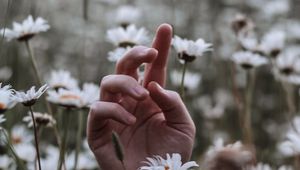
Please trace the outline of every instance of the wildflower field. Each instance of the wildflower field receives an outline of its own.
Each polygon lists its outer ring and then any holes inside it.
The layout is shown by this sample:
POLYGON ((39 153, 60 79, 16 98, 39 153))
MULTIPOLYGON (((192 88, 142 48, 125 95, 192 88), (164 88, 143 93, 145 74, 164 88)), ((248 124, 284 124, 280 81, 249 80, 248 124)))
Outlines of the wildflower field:
POLYGON ((190 169, 209 170, 300 170, 300 90, 300 23, 299 16, 300 0, 137 0, 32 0, 28 1, 0 0, 0 169, 7 170, 93 170, 97 169, 108 170, 186 170, 190 169), (159 64, 160 59, 164 55, 169 58, 159 64))

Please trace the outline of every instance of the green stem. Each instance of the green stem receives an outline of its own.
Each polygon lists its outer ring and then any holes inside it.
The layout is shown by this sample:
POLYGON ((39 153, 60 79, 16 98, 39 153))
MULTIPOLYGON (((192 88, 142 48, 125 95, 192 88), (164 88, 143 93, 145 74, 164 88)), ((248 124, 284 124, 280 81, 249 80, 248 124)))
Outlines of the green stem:
POLYGON ((86 22, 88 19, 88 4, 89 4, 88 0, 83 0, 83 18, 86 22))
POLYGON ((185 75, 187 66, 187 62, 185 60, 184 63, 182 72, 181 87, 180 86, 181 91, 181 96, 183 100, 185 96, 185 85, 184 87, 185 75))
POLYGON ((245 99, 245 107, 244 124, 244 137, 245 143, 252 144, 253 142, 252 122, 251 113, 252 115, 252 96, 255 83, 255 70, 251 70, 247 72, 247 83, 245 99))
MULTIPOLYGON (((39 86, 42 86, 42 82, 40 77, 39 74, 37 67, 36 61, 33 50, 32 49, 29 41, 25 41, 26 48, 30 57, 30 59, 34 72, 34 74, 39 86)), ((46 99, 45 95, 44 94, 44 98, 46 105, 47 110, 49 114, 53 116, 53 113, 49 103, 46 99)), ((55 135, 57 142, 60 148, 60 146, 61 140, 59 135, 60 134, 56 133, 57 129, 55 125, 54 127, 55 135)))
POLYGON ((29 54, 31 60, 30 60, 32 65, 33 71, 34 69, 34 74, 37 82, 39 86, 42 86, 42 82, 39 75, 36 62, 34 54, 29 41, 27 41, 29 40, 25 41, 26 48, 29 54))
POLYGON ((292 116, 295 112, 296 114, 296 109, 295 104, 293 90, 293 86, 292 86, 289 84, 285 82, 282 82, 282 84, 286 94, 286 100, 288 108, 289 116, 291 119, 292 117, 292 116))
MULTIPOLYGON (((10 138, 9 138, 7 133, 4 129, 0 129, 0 132, 4 134, 3 135, 5 139, 4 144, 5 142, 6 147, 8 148, 11 155, 15 161, 17 165, 17 168, 21 170, 27 170, 27 169, 24 164, 24 163, 19 157, 16 153, 14 149, 12 144, 11 143, 10 138)), ((1 142, 3 142, 2 139, 1 142)))
POLYGON ((30 112, 33 123, 34 133, 35 141, 35 145, 37 157, 39 170, 41 170, 40 156, 39 151, 38 137, 36 123, 35 121, 33 112, 32 107, 29 107, 30 112))
POLYGON ((70 115, 69 117, 70 113, 69 114, 70 110, 71 109, 67 109, 65 113, 62 113, 63 115, 64 130, 63 135, 60 151, 59 159, 58 170, 61 170, 62 168, 62 166, 65 162, 65 157, 66 145, 68 137, 68 132, 70 121, 70 115))
POLYGON ((300 167, 300 155, 296 155, 294 158, 294 167, 295 169, 299 169, 300 167))
POLYGON ((78 161, 78 156, 80 152, 80 148, 82 139, 82 134, 83 126, 84 120, 83 122, 84 115, 82 110, 79 111, 78 120, 78 126, 79 126, 78 128, 76 140, 76 146, 75 159, 74 163, 75 161, 74 168, 75 170, 77 169, 78 161))

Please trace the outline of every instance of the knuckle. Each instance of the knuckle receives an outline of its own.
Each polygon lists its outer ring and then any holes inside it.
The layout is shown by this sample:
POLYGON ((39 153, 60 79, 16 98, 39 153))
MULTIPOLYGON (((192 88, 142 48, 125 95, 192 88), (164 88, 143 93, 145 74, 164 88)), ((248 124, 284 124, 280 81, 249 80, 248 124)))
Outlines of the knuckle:
POLYGON ((109 82, 111 81, 111 78, 112 80, 114 75, 107 75, 103 77, 100 84, 100 87, 104 86, 109 82))
POLYGON ((174 91, 168 91, 169 94, 168 94, 170 98, 175 99, 180 99, 180 95, 176 92, 174 91))
POLYGON ((95 117, 95 113, 97 112, 98 105, 95 101, 90 107, 89 116, 89 118, 94 118, 95 117))

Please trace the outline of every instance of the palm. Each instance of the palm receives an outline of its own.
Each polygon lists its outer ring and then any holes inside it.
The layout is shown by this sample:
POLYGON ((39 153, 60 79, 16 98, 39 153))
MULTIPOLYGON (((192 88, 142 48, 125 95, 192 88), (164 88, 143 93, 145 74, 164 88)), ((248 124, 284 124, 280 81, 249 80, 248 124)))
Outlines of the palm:
POLYGON ((163 40, 158 30, 158 34, 153 46, 158 48, 158 54, 148 51, 143 53, 142 50, 137 48, 133 50, 132 54, 128 54, 117 64, 117 75, 108 76, 102 80, 100 102, 94 106, 91 110, 89 118, 88 135, 89 144, 103 170, 117 170, 122 169, 122 165, 114 153, 114 149, 111 138, 113 131, 117 132, 124 147, 124 151, 125 157, 123 162, 127 170, 133 170, 138 168, 146 157, 157 155, 165 156, 166 153, 180 153, 185 161, 190 157, 195 133, 194 125, 183 103, 177 93, 160 88, 159 84, 163 85, 165 80, 165 67, 167 59, 167 53, 170 42, 171 32, 162 32, 168 35, 167 40, 163 40), (138 84, 136 70, 143 62, 149 63, 146 68, 144 87, 138 84), (131 89, 138 89, 139 93, 131 89), (135 116, 135 120, 128 120, 135 116))

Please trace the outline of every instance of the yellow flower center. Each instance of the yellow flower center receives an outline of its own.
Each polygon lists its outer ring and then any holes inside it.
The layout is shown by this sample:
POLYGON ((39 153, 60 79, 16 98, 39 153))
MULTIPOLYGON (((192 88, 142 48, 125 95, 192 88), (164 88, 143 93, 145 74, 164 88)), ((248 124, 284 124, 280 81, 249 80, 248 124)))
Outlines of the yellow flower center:
POLYGON ((80 97, 76 95, 69 94, 67 95, 63 95, 59 98, 63 100, 74 99, 80 99, 80 97))
POLYGON ((5 110, 6 109, 6 105, 4 103, 0 103, 0 110, 5 110))
POLYGON ((12 143, 15 144, 20 144, 22 142, 22 138, 19 136, 16 136, 12 137, 12 143))
POLYGON ((165 166, 165 170, 170 170, 170 167, 169 166, 165 166))

